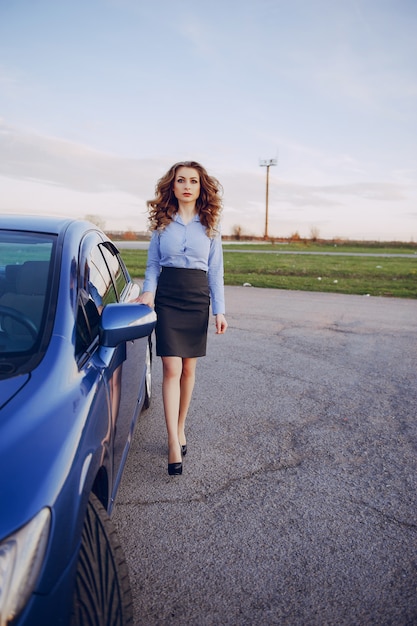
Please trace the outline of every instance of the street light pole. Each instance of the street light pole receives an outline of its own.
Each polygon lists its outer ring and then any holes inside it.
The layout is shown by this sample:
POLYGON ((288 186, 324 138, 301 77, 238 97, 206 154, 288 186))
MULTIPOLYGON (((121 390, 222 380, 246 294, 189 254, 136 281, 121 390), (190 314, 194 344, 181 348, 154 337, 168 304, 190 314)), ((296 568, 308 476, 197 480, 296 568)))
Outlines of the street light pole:
POLYGON ((260 160, 260 167, 266 167, 266 188, 265 223, 264 239, 267 240, 268 238, 268 213, 269 191, 269 170, 270 166, 275 166, 277 163, 277 159, 268 159, 264 160, 260 160))

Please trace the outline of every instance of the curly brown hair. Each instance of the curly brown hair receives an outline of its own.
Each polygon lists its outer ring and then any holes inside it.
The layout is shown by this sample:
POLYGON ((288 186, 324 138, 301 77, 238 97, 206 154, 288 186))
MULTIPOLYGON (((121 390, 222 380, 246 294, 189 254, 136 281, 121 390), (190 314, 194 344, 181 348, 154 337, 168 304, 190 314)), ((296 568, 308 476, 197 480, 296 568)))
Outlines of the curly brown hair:
POLYGON ((200 194, 196 204, 196 209, 202 224, 206 229, 207 234, 210 238, 216 233, 222 209, 222 203, 221 194, 223 190, 218 180, 208 174, 204 167, 197 162, 193 161, 185 161, 174 164, 163 177, 158 180, 155 189, 155 198, 146 202, 149 210, 149 222, 151 230, 163 230, 171 221, 178 210, 178 201, 173 192, 173 187, 177 170, 181 167, 193 168, 198 171, 200 178, 200 194))

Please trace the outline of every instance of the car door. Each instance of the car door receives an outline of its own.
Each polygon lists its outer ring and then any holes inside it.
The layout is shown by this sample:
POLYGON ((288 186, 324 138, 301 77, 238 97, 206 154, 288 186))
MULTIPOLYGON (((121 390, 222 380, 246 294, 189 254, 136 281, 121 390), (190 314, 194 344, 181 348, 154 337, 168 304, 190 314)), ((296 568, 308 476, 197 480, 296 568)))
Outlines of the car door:
POLYGON ((123 371, 125 366, 127 350, 126 344, 122 343, 115 348, 99 346, 99 326, 102 310, 108 304, 118 302, 118 296, 113 279, 101 250, 103 240, 98 232, 91 231, 84 237, 80 247, 79 258, 76 335, 76 355, 79 368, 85 370, 91 380, 96 371, 94 382, 96 389, 92 419, 103 423, 100 428, 104 429, 102 442, 105 456, 104 462, 108 470, 110 496, 113 492, 117 479, 121 454, 114 455, 114 450, 123 447, 122 439, 127 437, 135 408, 134 392, 129 393, 121 404, 123 371))
MULTIPOLYGON (((117 468, 121 467, 131 439, 134 424, 142 404, 144 391, 144 380, 146 372, 146 351, 148 343, 147 337, 127 342, 125 346, 124 361, 114 374, 111 389, 113 415, 117 414, 114 445, 114 463, 117 468)), ((116 293, 117 300, 121 302, 133 301, 139 293, 139 287, 133 284, 117 249, 111 242, 107 241, 99 245, 100 250, 110 274, 116 293)))

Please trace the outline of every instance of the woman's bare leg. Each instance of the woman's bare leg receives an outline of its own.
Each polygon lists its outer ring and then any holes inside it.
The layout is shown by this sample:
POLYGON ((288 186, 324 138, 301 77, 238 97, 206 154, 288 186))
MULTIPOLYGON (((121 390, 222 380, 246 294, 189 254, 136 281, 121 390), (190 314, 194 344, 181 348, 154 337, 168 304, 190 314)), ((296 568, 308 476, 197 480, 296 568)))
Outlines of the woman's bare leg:
POLYGON ((182 357, 162 357, 163 369, 163 374, 162 391, 166 424, 168 437, 168 463, 177 463, 182 461, 181 452, 178 437, 178 422, 179 418, 181 386, 180 382, 182 373, 182 357))
POLYGON ((181 445, 186 445, 185 428, 185 422, 190 404, 195 382, 195 375, 197 360, 197 358, 184 358, 182 361, 182 371, 180 381, 180 399, 179 408, 178 431, 178 437, 181 445))

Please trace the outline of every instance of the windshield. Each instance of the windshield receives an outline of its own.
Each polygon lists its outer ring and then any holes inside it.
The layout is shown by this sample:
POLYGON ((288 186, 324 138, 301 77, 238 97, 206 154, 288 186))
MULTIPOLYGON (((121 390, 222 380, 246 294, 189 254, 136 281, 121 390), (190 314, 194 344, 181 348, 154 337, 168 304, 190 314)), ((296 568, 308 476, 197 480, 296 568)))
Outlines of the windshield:
POLYGON ((5 374, 9 368, 14 373, 20 368, 24 355, 29 359, 38 350, 42 336, 49 294, 48 279, 54 247, 55 237, 51 235, 13 231, 0 231, 0 374, 5 374), (17 358, 18 363, 13 361, 13 355, 17 358))

